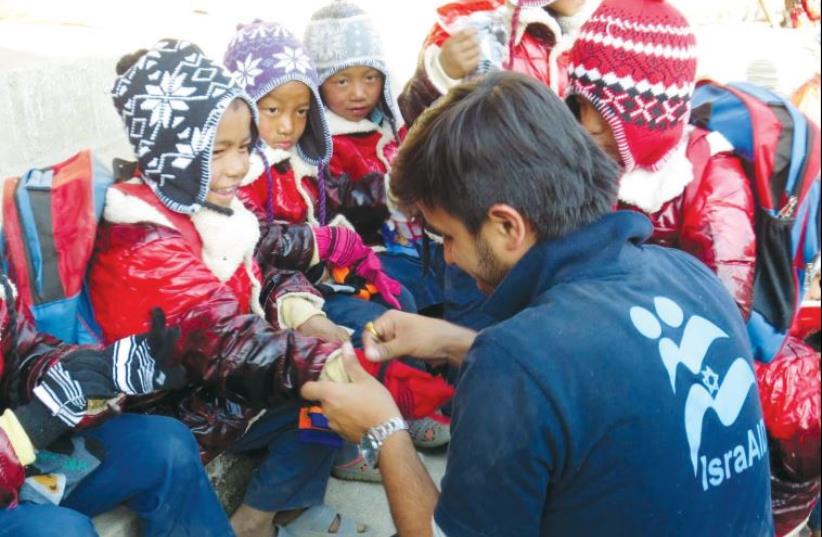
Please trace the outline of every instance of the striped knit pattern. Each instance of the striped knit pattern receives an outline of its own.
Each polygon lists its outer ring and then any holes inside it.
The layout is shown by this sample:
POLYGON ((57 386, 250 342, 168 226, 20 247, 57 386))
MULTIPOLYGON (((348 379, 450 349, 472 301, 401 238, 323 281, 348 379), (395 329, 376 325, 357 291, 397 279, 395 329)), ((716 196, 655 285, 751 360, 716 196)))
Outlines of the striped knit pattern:
POLYGON ((617 143, 626 170, 637 168, 657 169, 663 164, 682 138, 688 120, 696 70, 696 42, 687 20, 674 8, 661 0, 605 0, 582 28, 571 52, 570 72, 571 92, 590 100, 610 125, 617 143))

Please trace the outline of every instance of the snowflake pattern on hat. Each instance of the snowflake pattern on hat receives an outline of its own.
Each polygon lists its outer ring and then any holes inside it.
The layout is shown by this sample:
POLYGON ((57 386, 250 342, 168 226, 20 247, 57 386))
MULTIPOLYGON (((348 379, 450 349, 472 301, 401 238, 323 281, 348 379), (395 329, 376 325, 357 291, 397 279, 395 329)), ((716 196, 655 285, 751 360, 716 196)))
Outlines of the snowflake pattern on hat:
MULTIPOLYGON (((218 124, 225 110, 233 100, 238 98, 247 102, 256 120, 256 108, 236 84, 228 71, 205 57, 198 47, 186 41, 166 40, 159 42, 120 77, 116 79, 112 92, 113 101, 126 127, 126 133, 135 151, 144 180, 167 208, 180 213, 192 214, 200 209, 205 203, 211 177, 211 155, 218 124)), ((256 136, 256 127, 252 126, 252 131, 256 136)))
POLYGON ((249 24, 239 26, 225 53, 224 63, 232 72, 235 79, 256 103, 274 89, 291 81, 301 82, 310 89, 312 98, 306 130, 297 145, 297 150, 300 157, 310 164, 320 166, 331 158, 332 143, 322 105, 317 74, 309 54, 297 38, 283 26, 279 24, 256 20, 249 24))

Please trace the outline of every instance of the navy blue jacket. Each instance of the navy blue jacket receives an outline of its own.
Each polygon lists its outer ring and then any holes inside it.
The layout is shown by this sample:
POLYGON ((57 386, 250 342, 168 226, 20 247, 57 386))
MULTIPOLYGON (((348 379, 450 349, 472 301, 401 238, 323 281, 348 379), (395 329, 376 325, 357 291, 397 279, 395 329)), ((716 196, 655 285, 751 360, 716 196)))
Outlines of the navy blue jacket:
POLYGON ((644 215, 619 211, 565 237, 535 245, 501 282, 484 307, 500 321, 479 334, 465 361, 456 396, 447 470, 434 520, 448 537, 483 535, 493 536, 670 535, 719 537, 772 535, 773 531, 770 502, 768 448, 745 326, 736 306, 717 278, 694 257, 679 251, 643 244, 653 230, 644 215))

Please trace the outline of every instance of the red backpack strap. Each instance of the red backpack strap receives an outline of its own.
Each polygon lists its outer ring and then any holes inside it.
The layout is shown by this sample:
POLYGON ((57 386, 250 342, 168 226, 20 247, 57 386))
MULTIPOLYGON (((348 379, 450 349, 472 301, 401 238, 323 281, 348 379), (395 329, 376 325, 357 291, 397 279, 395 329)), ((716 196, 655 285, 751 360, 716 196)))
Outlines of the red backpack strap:
POLYGON ((2 198, 3 208, 2 212, 3 216, 2 230, 5 247, 6 260, 10 272, 13 276, 21 301, 29 307, 32 303, 32 293, 30 269, 26 261, 25 247, 22 241, 22 231, 15 199, 15 191, 20 181, 19 177, 5 179, 3 186, 2 198))

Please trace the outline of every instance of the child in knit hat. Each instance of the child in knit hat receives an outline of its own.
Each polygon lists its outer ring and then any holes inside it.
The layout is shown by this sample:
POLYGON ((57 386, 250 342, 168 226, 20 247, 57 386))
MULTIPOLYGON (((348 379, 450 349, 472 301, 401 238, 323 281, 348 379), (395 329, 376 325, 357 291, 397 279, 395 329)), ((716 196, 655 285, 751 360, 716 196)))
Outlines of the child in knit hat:
POLYGON ((251 166, 240 191, 240 196, 261 221, 274 219, 295 223, 325 224, 325 208, 325 191, 321 186, 324 170, 331 156, 332 144, 320 98, 316 71, 302 44, 285 28, 277 24, 255 21, 251 24, 240 25, 224 56, 224 63, 239 84, 257 104, 260 120, 261 143, 251 157, 251 166))
POLYGON ((583 26, 570 54, 570 91, 583 126, 624 169, 619 191, 620 207, 642 211, 654 222, 656 242, 688 251, 716 272, 738 304, 743 315, 747 317, 751 305, 755 261, 754 204, 749 182, 728 141, 719 133, 690 127, 688 123, 696 70, 696 41, 687 21, 671 4, 658 0, 605 0, 583 26))
MULTIPOLYGON (((253 475, 243 502, 246 510, 268 513, 304 508, 309 509, 292 523, 297 535, 333 533, 350 537, 361 534, 353 521, 338 518, 336 511, 322 504, 336 448, 302 443, 297 437, 299 387, 306 381, 318 379, 327 360, 337 355, 340 344, 298 334, 315 317, 325 320, 322 297, 300 272, 262 270, 257 260, 261 231, 257 219, 236 196, 248 169, 250 153, 258 136, 256 103, 238 86, 226 69, 204 56, 199 48, 185 41, 163 40, 151 49, 122 59, 112 95, 138 160, 138 176, 108 189, 90 279, 92 301, 106 341, 144 330, 143 312, 159 305, 181 333, 179 351, 188 372, 189 387, 156 403, 156 411, 172 412, 194 432, 206 461, 229 447, 238 451, 266 450, 266 457, 253 475)), ((242 519, 231 518, 236 533, 251 535, 242 519)), ((292 255, 311 257, 312 251, 293 246, 292 255)), ((270 515, 264 534, 273 535, 270 515)))
POLYGON ((567 64, 567 51, 573 41, 572 36, 573 17, 582 10, 586 0, 481 0, 469 2, 457 1, 448 3, 437 9, 438 21, 425 40, 415 74, 408 82, 399 97, 399 106, 406 122, 411 125, 420 114, 441 96, 467 78, 492 69, 506 69, 527 74, 541 81, 562 95, 566 86, 565 68, 567 64))
MULTIPOLYGON (((376 287, 384 304, 392 307, 415 311, 412 298, 403 295, 404 306, 396 299, 403 293, 399 284, 384 275, 378 258, 354 231, 345 226, 320 226, 326 219, 325 167, 331 155, 332 144, 320 96, 316 71, 301 43, 282 25, 257 20, 247 25, 240 25, 225 54, 224 62, 235 78, 257 104, 260 120, 260 142, 251 156, 251 165, 238 194, 248 208, 256 214, 265 235, 271 230, 278 232, 276 221, 311 225, 314 245, 317 251, 314 261, 322 261, 336 269, 349 269, 376 287)), ((347 307, 335 321, 359 330, 364 323, 358 322, 359 316, 344 315, 354 310, 370 309, 370 315, 379 316, 386 308, 381 305, 367 305, 354 300, 345 302, 347 307)), ((335 295, 328 286, 322 286, 331 295, 335 295)), ((308 271, 310 267, 290 267, 308 271)))
MULTIPOLYGON (((365 245, 357 233, 344 225, 317 225, 326 219, 323 184, 329 176, 323 173, 331 153, 332 145, 320 94, 317 74, 301 43, 281 24, 259 21, 239 27, 226 52, 224 62, 238 82, 256 102, 260 118, 260 144, 251 157, 251 166, 237 195, 258 216, 263 236, 279 233, 280 225, 273 220, 311 224, 310 234, 317 252, 313 261, 323 261, 329 269, 350 267, 357 275, 365 277, 382 292, 367 302, 353 297, 339 285, 329 285, 325 279, 318 286, 325 296, 324 310, 335 323, 353 329, 353 343, 359 345, 362 327, 385 312, 388 307, 400 307, 405 311, 416 312, 416 306, 409 292, 382 273, 380 262, 373 250, 365 245)), ((360 468, 346 459, 341 463, 345 470, 335 469, 335 475, 359 479, 379 479, 377 470, 360 468)), ((312 266, 295 265, 288 268, 313 272, 312 266)), ((267 240, 261 240, 261 248, 267 248, 267 240)))
MULTIPOLYGON (((569 102, 578 112, 582 126, 625 169, 619 183, 619 208, 643 212, 653 223, 653 242, 689 252, 715 272, 735 301, 743 317, 749 318, 757 257, 754 221, 755 203, 748 178, 729 141, 718 132, 710 132, 688 125, 696 68, 696 41, 687 21, 672 5, 660 0, 605 0, 582 27, 571 53, 569 102)), ((781 504, 775 515, 778 535, 794 522, 805 520, 814 503, 788 505, 774 493, 774 505, 781 504)), ((813 353, 801 341, 791 338, 772 362, 777 363, 784 357, 796 365, 795 355, 813 353)), ((771 457, 772 467, 780 463, 780 457, 771 457)), ((818 486, 818 470, 813 485, 818 486)), ((767 423, 770 443, 771 425, 767 423)))
POLYGON ((364 10, 352 2, 338 0, 321 8, 313 14, 306 29, 304 43, 317 68, 321 93, 333 140, 333 150, 328 181, 329 207, 347 216, 369 245, 386 246, 388 251, 380 256, 387 273, 396 278, 412 293, 420 310, 442 302, 440 286, 430 274, 423 274, 419 253, 422 243, 422 230, 418 221, 405 216, 392 205, 386 190, 386 182, 394 156, 406 131, 394 100, 390 74, 377 28, 364 10))

